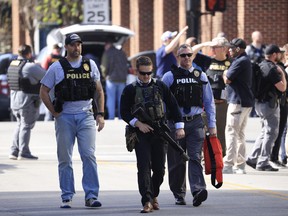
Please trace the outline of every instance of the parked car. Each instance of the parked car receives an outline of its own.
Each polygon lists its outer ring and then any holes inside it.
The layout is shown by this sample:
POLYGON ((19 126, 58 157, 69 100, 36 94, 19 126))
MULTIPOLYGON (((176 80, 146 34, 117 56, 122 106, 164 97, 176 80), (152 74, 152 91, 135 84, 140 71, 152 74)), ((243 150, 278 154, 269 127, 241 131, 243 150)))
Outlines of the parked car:
POLYGON ((15 55, 11 53, 6 53, 4 54, 0 54, 0 121, 7 120, 9 120, 11 117, 10 106, 10 91, 7 78, 7 70, 12 60, 17 58, 17 55, 15 55))

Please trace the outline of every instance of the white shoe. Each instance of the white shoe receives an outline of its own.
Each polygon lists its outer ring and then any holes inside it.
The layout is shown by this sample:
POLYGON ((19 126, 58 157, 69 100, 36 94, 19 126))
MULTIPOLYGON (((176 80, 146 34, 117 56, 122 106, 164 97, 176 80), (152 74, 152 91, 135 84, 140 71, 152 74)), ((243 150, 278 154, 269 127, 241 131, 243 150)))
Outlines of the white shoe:
POLYGON ((246 170, 244 169, 239 168, 235 167, 237 168, 233 169, 233 172, 236 174, 246 174, 246 170))
POLYGON ((224 174, 233 174, 233 170, 231 166, 224 166, 222 172, 224 174))
POLYGON ((9 159, 13 160, 17 160, 18 157, 12 154, 10 156, 9 154, 9 159))
POLYGON ((71 208, 72 206, 72 200, 63 200, 61 204, 60 208, 71 208))
POLYGON ((279 161, 271 161, 269 162, 272 167, 277 168, 279 169, 284 168, 287 166, 283 164, 279 161))

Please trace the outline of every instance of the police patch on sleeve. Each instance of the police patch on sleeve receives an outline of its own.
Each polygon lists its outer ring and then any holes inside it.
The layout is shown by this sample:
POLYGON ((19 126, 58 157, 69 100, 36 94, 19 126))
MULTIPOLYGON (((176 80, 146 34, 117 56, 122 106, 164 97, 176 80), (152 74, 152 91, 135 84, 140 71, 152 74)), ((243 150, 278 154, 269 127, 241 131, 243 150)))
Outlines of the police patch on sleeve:
POLYGON ((194 70, 194 75, 195 77, 199 77, 200 73, 198 70, 194 70))
POLYGON ((90 69, 89 65, 86 63, 82 65, 84 66, 83 67, 85 71, 89 71, 90 69))

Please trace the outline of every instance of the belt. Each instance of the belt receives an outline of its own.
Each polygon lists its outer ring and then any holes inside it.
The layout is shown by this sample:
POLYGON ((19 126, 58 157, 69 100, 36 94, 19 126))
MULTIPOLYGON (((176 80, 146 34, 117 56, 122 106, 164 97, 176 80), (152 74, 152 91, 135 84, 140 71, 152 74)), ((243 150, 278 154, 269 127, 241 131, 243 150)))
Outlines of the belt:
POLYGON ((189 121, 188 122, 193 120, 201 116, 201 114, 195 114, 197 115, 189 116, 183 116, 183 120, 185 121, 189 121))
POLYGON ((218 104, 226 102, 227 101, 223 99, 217 100, 219 99, 214 99, 215 104, 218 104))

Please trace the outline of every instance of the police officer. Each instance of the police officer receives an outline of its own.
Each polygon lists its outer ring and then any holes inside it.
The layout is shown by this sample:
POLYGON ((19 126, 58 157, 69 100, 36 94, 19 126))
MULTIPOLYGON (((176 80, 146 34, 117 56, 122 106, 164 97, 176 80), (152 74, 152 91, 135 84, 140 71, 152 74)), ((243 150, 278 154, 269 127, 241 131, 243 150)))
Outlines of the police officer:
POLYGON ((153 65, 151 59, 145 56, 141 56, 136 60, 137 76, 137 80, 133 83, 126 86, 123 91, 121 98, 121 102, 120 109, 123 120, 133 127, 137 128, 137 135, 139 142, 135 145, 135 149, 137 161, 138 177, 138 185, 141 196, 141 200, 143 207, 140 213, 147 213, 160 208, 157 200, 160 190, 160 185, 162 184, 165 170, 165 162, 167 146, 167 143, 153 133, 153 128, 144 121, 134 115, 133 114, 135 108, 142 107, 154 122, 160 122, 165 120, 165 116, 164 103, 172 114, 172 119, 174 120, 176 129, 176 138, 179 139, 183 138, 185 134, 183 128, 184 127, 179 109, 175 99, 165 84, 161 81, 151 78, 153 71, 153 65), (151 169, 153 173, 151 177, 151 169))
MULTIPOLYGON (((163 76, 163 81, 171 90, 178 102, 185 125, 185 138, 180 140, 180 144, 183 149, 187 150, 188 156, 190 157, 188 171, 191 195, 193 195, 193 206, 200 206, 202 202, 206 200, 208 195, 203 174, 203 169, 201 163, 201 155, 204 138, 205 137, 204 124, 201 114, 204 106, 207 116, 209 131, 211 135, 215 135, 216 133, 215 107, 213 93, 207 78, 206 74, 201 71, 200 67, 193 63, 193 60, 196 54, 189 45, 183 44, 178 48, 177 53, 179 63, 179 67, 175 66, 163 76)), ((176 200, 175 205, 186 205, 185 197, 186 193, 186 163, 179 158, 179 154, 169 147, 167 156, 168 160, 169 182, 170 188, 176 200)), ((169 125, 172 131, 174 131, 173 121, 169 121, 169 125)))
POLYGON ((95 157, 95 138, 96 128, 92 111, 93 104, 97 103, 98 110, 95 114, 99 132, 104 128, 104 95, 100 80, 100 74, 94 61, 85 58, 81 56, 82 48, 82 42, 80 37, 76 34, 69 34, 65 40, 65 48, 67 52, 67 56, 51 65, 48 70, 46 75, 41 81, 42 84, 40 92, 41 98, 46 106, 55 118, 55 125, 57 145, 58 166, 60 186, 62 193, 61 197, 62 201, 61 208, 71 208, 73 195, 75 194, 72 160, 73 150, 75 139, 77 137, 78 147, 83 165, 83 175, 82 184, 85 194, 85 207, 100 207, 102 203, 98 200, 99 186, 96 158, 95 157), (50 90, 55 88, 54 94, 55 98, 54 103, 54 107, 49 95, 50 90))
POLYGON ((278 171, 278 169, 271 166, 269 163, 270 156, 273 145, 278 135, 280 117, 279 100, 281 93, 285 92, 287 83, 286 84, 285 72, 278 66, 275 64, 279 61, 280 53, 281 51, 277 45, 272 44, 267 46, 265 50, 265 59, 259 64, 261 71, 261 79, 260 84, 261 94, 256 98, 255 109, 261 120, 261 127, 262 125, 261 133, 256 140, 254 144, 253 149, 248 158, 246 164, 259 171, 278 171))
POLYGON ((40 98, 39 97, 40 81, 44 76, 46 71, 39 65, 32 62, 32 51, 31 46, 25 44, 20 46, 18 50, 19 56, 17 60, 13 60, 10 65, 7 73, 8 81, 11 91, 10 97, 11 99, 11 104, 10 104, 13 114, 17 121, 17 125, 16 129, 14 133, 13 143, 11 148, 11 152, 8 158, 15 160, 28 159, 37 160, 39 157, 32 155, 29 146, 31 130, 35 125, 36 120, 38 119, 39 115, 40 98))

